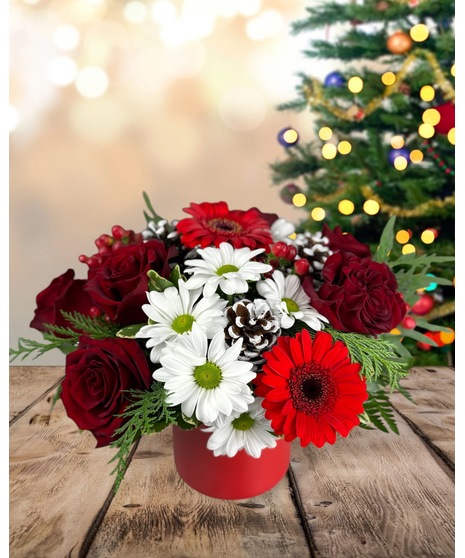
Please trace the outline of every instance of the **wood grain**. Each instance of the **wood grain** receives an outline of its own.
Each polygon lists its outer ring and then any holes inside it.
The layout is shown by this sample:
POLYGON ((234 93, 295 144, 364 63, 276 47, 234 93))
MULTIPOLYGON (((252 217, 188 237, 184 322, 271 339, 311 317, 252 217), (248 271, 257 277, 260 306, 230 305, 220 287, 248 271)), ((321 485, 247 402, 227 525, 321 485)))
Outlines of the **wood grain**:
POLYGON ((89 550, 87 558, 167 557, 206 558, 224 556, 228 558, 241 558, 259 556, 268 558, 281 557, 306 557, 310 555, 306 540, 292 501, 286 477, 274 489, 261 496, 248 500, 227 501, 210 498, 194 491, 181 480, 175 469, 171 446, 171 428, 161 433, 143 438, 134 456, 133 460, 119 491, 113 500, 89 550))
POLYGON ((292 471, 300 497, 302 508, 316 549, 315 556, 344 558, 365 557, 425 558, 430 557, 454 558, 454 485, 449 476, 432 456, 430 451, 401 417, 396 416, 401 436, 375 431, 354 430, 347 439, 338 439, 335 445, 321 448, 293 446, 292 471))
POLYGON ((51 558, 76 557, 91 524, 104 503, 115 479, 110 474, 113 467, 107 464, 114 452, 106 448, 95 449, 96 441, 89 432, 79 432, 75 424, 66 415, 61 402, 58 402, 51 416, 48 415, 50 407, 47 397, 54 394, 53 390, 13 424, 10 428, 10 558, 51 558), (38 419, 49 416, 48 420, 38 419))
POLYGON ((445 367, 438 367, 434 368, 417 368, 411 371, 408 377, 402 380, 402 384, 410 391, 415 403, 411 402, 400 394, 396 393, 391 396, 391 401, 394 406, 403 416, 407 420, 418 429, 418 433, 422 436, 424 440, 438 450, 438 454, 452 467, 455 460, 455 449, 454 428, 455 424, 454 411, 454 382, 455 372, 453 368, 445 367))
POLYGON ((49 392, 54 386, 58 386, 59 381, 64 377, 64 366, 10 366, 10 421, 23 412, 33 403, 44 396, 44 393, 49 392))

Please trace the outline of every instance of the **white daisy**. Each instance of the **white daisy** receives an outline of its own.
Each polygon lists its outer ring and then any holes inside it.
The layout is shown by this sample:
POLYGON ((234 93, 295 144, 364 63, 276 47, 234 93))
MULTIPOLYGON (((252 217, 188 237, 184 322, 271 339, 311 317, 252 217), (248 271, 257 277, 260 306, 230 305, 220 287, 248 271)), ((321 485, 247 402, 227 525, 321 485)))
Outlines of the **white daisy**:
POLYGON ((204 288, 204 296, 210 296, 215 293, 218 287, 227 295, 232 295, 238 293, 246 293, 248 289, 247 281, 257 281, 261 278, 261 274, 267 273, 273 269, 270 265, 250 260, 265 251, 264 249, 251 250, 247 247, 236 249, 229 243, 223 242, 219 248, 210 247, 197 250, 202 259, 188 260, 184 263, 190 267, 184 271, 193 275, 186 282, 187 289, 204 288))
POLYGON ((272 236, 274 242, 282 241, 288 244, 294 244, 293 240, 290 238, 293 234, 295 237, 295 226, 290 222, 283 218, 277 218, 271 226, 271 230, 272 236))
POLYGON ((142 327, 136 335, 136 338, 147 338, 146 347, 151 348, 150 359, 154 364, 160 362, 161 352, 167 342, 173 341, 178 338, 190 333, 193 325, 196 322, 205 333, 209 340, 219 331, 223 332, 227 322, 224 312, 227 302, 215 294, 199 299, 202 293, 202 289, 188 290, 184 281, 179 279, 178 287, 170 287, 162 292, 152 291, 146 293, 149 303, 142 306, 143 311, 153 323, 142 327))
POLYGON ((274 448, 277 443, 277 438, 274 434, 270 421, 266 419, 264 415, 265 411, 261 404, 263 398, 257 397, 249 407, 247 411, 241 414, 236 412, 229 416, 220 416, 215 423, 203 430, 212 433, 208 440, 207 445, 208 449, 212 450, 215 456, 225 455, 232 457, 236 455, 239 450, 243 449, 250 455, 255 458, 259 458, 263 449, 268 448, 274 448))
POLYGON ((279 270, 275 270, 271 278, 257 283, 257 289, 260 295, 265 298, 273 312, 280 320, 280 324, 283 329, 288 329, 294 325, 296 319, 304 322, 315 331, 321 330, 323 326, 322 322, 329 322, 326 318, 320 314, 310 304, 311 300, 307 295, 301 286, 300 279, 295 275, 284 276, 279 270))
POLYGON ((252 364, 238 359, 242 344, 242 338, 231 347, 227 347, 224 341, 224 332, 217 333, 210 344, 203 330, 194 322, 190 335, 179 337, 176 343, 168 344, 162 354, 160 361, 162 367, 153 373, 154 379, 161 381, 168 392, 167 403, 171 406, 181 405, 182 412, 188 417, 196 417, 201 423, 213 423, 221 414, 228 415, 236 411, 240 413, 247 411, 249 403, 253 402, 254 398, 248 384, 256 377, 256 373, 252 372, 252 364))

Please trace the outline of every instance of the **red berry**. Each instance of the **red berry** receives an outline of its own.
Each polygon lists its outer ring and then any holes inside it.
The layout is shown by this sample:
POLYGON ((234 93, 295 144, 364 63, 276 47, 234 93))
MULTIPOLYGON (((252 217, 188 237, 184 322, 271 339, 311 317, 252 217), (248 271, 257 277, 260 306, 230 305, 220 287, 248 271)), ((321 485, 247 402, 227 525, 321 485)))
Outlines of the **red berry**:
POLYGON ((86 255, 80 255, 79 258, 78 258, 81 263, 87 264, 88 258, 86 255))
POLYGON ((297 274, 301 276, 303 276, 307 274, 309 270, 310 265, 309 261, 305 258, 297 259, 294 263, 294 268, 297 274))
POLYGON ((101 315, 102 313, 102 311, 96 307, 94 306, 90 308, 89 313, 91 317, 95 318, 101 315))
POLYGON ((287 244, 281 241, 277 241, 271 248, 272 253, 278 258, 285 258, 287 253, 287 244))
POLYGON ((285 259, 290 260, 288 261, 293 261, 297 255, 297 248, 293 245, 287 245, 285 259))
POLYGON ((416 326, 416 321, 410 316, 406 316, 401 323, 402 326, 408 329, 414 329, 416 326))
POLYGON ((112 249, 115 250, 116 250, 124 246, 125 244, 120 240, 115 240, 112 246, 112 249))
POLYGON ((112 230, 112 235, 114 238, 119 240, 123 238, 124 237, 126 232, 124 228, 118 225, 116 225, 112 227, 111 232, 112 230))

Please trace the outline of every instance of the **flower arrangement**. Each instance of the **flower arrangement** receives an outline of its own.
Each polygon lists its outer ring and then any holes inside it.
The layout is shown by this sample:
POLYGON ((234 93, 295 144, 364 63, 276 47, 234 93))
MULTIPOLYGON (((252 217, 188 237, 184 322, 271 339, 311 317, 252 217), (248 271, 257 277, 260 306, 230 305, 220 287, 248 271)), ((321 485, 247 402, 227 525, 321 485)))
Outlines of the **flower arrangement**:
MULTIPOLYGON (((20 338, 18 348, 9 351, 13 359, 58 348, 66 353, 66 375, 54 399, 61 398, 67 414, 81 430, 90 430, 99 446, 116 447, 116 488, 122 480, 133 443, 143 435, 158 432, 172 424, 184 429, 203 428, 209 435, 207 447, 217 456, 234 456, 241 450, 256 458, 282 438, 287 441, 298 439, 302 446, 333 444, 338 434, 344 437, 356 426, 397 431, 388 393, 395 388, 410 397, 398 381, 406 375, 412 362, 401 340, 408 336, 428 344, 435 342, 423 332, 442 328, 422 321, 420 330, 403 325, 408 312, 430 280, 427 273, 433 262, 453 260, 434 256, 392 255, 395 219, 388 221, 375 254, 351 235, 324 225, 320 233, 297 232, 292 224, 274 214, 262 213, 259 209, 231 210, 225 202, 190 204, 183 219, 169 222, 158 215, 144 192, 146 228, 139 233, 116 226, 96 240, 97 253, 79 258, 88 268, 86 279, 76 279, 74 270, 68 269, 37 296, 37 307, 30 326, 44 333, 44 343, 20 338)), ((438 284, 449 284, 448 280, 436 276, 438 284)))

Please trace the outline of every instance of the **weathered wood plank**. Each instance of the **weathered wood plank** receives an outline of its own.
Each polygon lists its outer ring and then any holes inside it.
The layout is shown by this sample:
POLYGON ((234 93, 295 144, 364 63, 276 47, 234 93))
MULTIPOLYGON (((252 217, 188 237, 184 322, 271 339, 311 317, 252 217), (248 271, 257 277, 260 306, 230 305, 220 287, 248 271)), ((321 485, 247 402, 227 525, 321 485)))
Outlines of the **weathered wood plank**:
POLYGON ((50 391, 64 376, 64 367, 60 366, 10 366, 10 421, 21 413, 25 411, 29 406, 42 397, 44 393, 50 391))
POLYGON ((397 392, 391 396, 391 400, 394 406, 407 420, 412 422, 419 431, 431 445, 438 449, 440 454, 445 455, 446 461, 453 465, 455 461, 455 435, 454 431, 455 421, 454 417, 455 397, 455 369, 447 367, 427 367, 423 368, 417 367, 412 370, 408 377, 402 380, 402 385, 409 390, 415 402, 414 404, 397 392))
POLYGON ((51 558, 76 557, 89 528, 111 490, 115 478, 109 474, 113 467, 107 464, 114 452, 108 448, 95 449, 95 440, 89 432, 80 433, 74 423, 66 415, 60 400, 49 417, 50 404, 47 398, 54 394, 53 390, 10 426, 10 558, 51 558))
POLYGON ((353 430, 347 439, 338 439, 335 445, 321 448, 294 446, 291 467, 302 505, 302 515, 306 517, 316 550, 315 557, 353 558, 357 556, 377 558, 391 557, 426 558, 436 557, 454 558, 454 484, 426 446, 401 417, 396 415, 401 436, 359 429, 353 430))
POLYGON ((159 433, 142 439, 119 490, 112 502, 89 550, 86 558, 171 557, 208 558, 222 556, 237 558, 261 556, 269 558, 280 557, 309 557, 309 549, 291 497, 287 478, 283 479, 277 487, 261 496, 245 501, 229 501, 213 499, 202 495, 193 490, 182 481, 176 471, 171 449, 171 428, 159 433))

